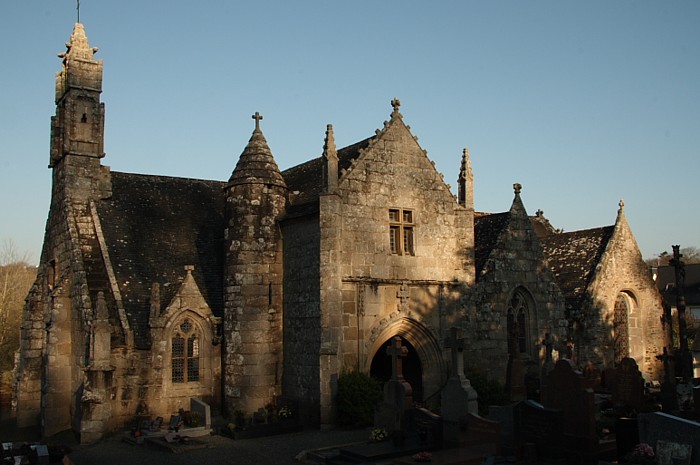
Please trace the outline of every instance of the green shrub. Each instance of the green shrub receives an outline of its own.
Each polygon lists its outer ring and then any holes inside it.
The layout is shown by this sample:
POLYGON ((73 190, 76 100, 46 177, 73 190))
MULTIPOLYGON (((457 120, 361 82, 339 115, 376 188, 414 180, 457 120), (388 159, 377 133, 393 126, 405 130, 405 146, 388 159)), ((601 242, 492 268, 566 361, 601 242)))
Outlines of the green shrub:
POLYGON ((490 405, 506 405, 509 399, 502 384, 495 380, 487 378, 484 372, 473 367, 467 367, 465 370, 465 377, 469 379, 472 386, 476 391, 478 395, 478 400, 479 414, 486 417, 490 405))
POLYGON ((354 371, 340 376, 338 380, 338 390, 336 399, 337 413, 337 420, 339 425, 356 427, 372 425, 374 420, 374 414, 376 407, 382 396, 382 392, 379 383, 368 375, 357 371, 354 371))

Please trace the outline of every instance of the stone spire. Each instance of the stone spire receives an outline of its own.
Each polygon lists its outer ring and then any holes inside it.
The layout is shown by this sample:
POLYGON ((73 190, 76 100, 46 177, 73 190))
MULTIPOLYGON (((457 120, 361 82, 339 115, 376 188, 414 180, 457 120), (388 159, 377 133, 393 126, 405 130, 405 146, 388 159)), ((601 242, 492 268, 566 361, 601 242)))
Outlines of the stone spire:
POLYGON ((474 210, 473 187, 473 173, 468 148, 464 148, 462 158, 458 182, 458 204, 470 210, 474 210))
POLYGON ((260 122, 263 118, 257 111, 252 117, 256 121, 253 133, 248 143, 240 157, 236 166, 228 182, 227 187, 245 184, 258 184, 273 185, 286 188, 286 184, 276 163, 266 140, 260 128, 260 122))
POLYGON ((82 87, 100 92, 102 89, 102 75, 103 65, 101 60, 94 60, 94 54, 98 52, 98 47, 90 47, 88 39, 85 32, 84 27, 81 23, 76 23, 70 38, 66 45, 67 50, 57 56, 63 59, 63 66, 61 71, 56 74, 56 104, 62 98, 70 87, 82 87))
POLYGON ((328 124, 325 138, 322 159, 323 157, 323 192, 332 192, 337 189, 338 181, 338 159, 336 147, 334 139, 333 126, 328 124))

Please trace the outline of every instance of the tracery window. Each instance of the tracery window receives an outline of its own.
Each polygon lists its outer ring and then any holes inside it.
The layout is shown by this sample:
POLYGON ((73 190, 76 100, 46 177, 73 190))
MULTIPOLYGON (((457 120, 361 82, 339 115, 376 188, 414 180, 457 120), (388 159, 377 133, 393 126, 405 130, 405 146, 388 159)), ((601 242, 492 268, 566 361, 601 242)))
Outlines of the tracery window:
POLYGON ((614 360, 616 364, 629 355, 629 323, 630 304, 629 297, 623 293, 619 293, 615 302, 613 316, 613 330, 614 360))
POLYGON ((509 353, 514 355, 526 353, 528 352, 529 315, 528 300, 523 290, 517 289, 513 294, 509 302, 507 314, 507 328, 509 353))
POLYGON ((389 209, 389 235, 390 249, 392 254, 403 255, 415 255, 414 242, 414 219, 412 210, 400 209, 389 209))
POLYGON ((199 338, 195 328, 190 319, 185 319, 177 328, 174 333, 171 342, 172 365, 171 366, 173 383, 180 383, 195 382, 199 381, 200 338, 199 338))

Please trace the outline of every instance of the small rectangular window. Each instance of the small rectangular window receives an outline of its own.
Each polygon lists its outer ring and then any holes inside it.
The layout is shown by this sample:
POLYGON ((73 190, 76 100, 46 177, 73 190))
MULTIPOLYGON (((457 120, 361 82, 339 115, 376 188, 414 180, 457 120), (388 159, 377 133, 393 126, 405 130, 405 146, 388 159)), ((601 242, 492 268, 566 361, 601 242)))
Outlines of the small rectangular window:
POLYGON ((392 254, 401 255, 415 255, 414 232, 414 218, 412 210, 398 209, 389 209, 389 232, 390 250, 392 254))
POLYGON ((397 226, 390 226, 390 248, 392 254, 399 254, 400 252, 399 248, 400 234, 400 228, 397 226))

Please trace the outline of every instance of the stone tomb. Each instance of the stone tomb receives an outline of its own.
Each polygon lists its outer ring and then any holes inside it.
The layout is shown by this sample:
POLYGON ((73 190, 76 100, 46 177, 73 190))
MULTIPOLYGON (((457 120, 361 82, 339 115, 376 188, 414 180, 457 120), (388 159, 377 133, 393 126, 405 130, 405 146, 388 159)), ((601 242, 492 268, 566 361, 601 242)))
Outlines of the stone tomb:
POLYGON ((413 408, 412 389, 410 385, 403 376, 402 367, 402 358, 406 356, 408 352, 407 348, 402 346, 401 337, 393 337, 391 344, 387 349, 387 355, 391 356, 392 360, 392 378, 386 382, 383 389, 384 394, 383 399, 375 415, 375 427, 384 429, 392 434, 396 440, 400 440, 404 433, 405 426, 405 412, 413 408))
POLYGON ((469 380, 464 375, 462 350, 464 346, 464 339, 461 335, 461 330, 453 326, 450 331, 450 335, 445 341, 445 347, 451 349, 451 368, 450 377, 441 393, 441 411, 444 427, 445 446, 457 446, 460 442, 460 432, 468 414, 478 414, 477 393, 471 385, 469 380))
POLYGON ((638 415, 639 433, 640 442, 649 444, 658 451, 658 444, 662 441, 688 445, 692 449, 690 463, 692 465, 700 465, 700 423, 688 420, 661 412, 655 412, 651 413, 638 415))
POLYGON ((490 445, 489 452, 493 455, 500 455, 501 451, 500 442, 501 444, 501 426, 500 422, 486 419, 470 412, 466 417, 466 432, 460 444, 461 447, 479 446, 490 445))
POLYGON ((575 370, 573 363, 566 359, 560 359, 547 377, 546 390, 542 392, 543 405, 548 408, 559 410, 564 414, 563 430, 565 438, 565 447, 567 451, 577 457, 581 463, 597 463, 599 441, 596 430, 596 410, 594 392, 589 386, 589 382, 579 371, 575 370))
POLYGON ((513 409, 514 443, 516 455, 527 455, 527 450, 534 446, 537 457, 556 459, 563 457, 564 453, 564 417, 561 410, 549 409, 534 401, 528 400, 516 404, 513 409))
POLYGON ((634 359, 627 357, 620 362, 619 366, 615 368, 611 387, 612 397, 613 404, 634 407, 640 407, 645 401, 644 384, 644 380, 636 362, 634 359))

